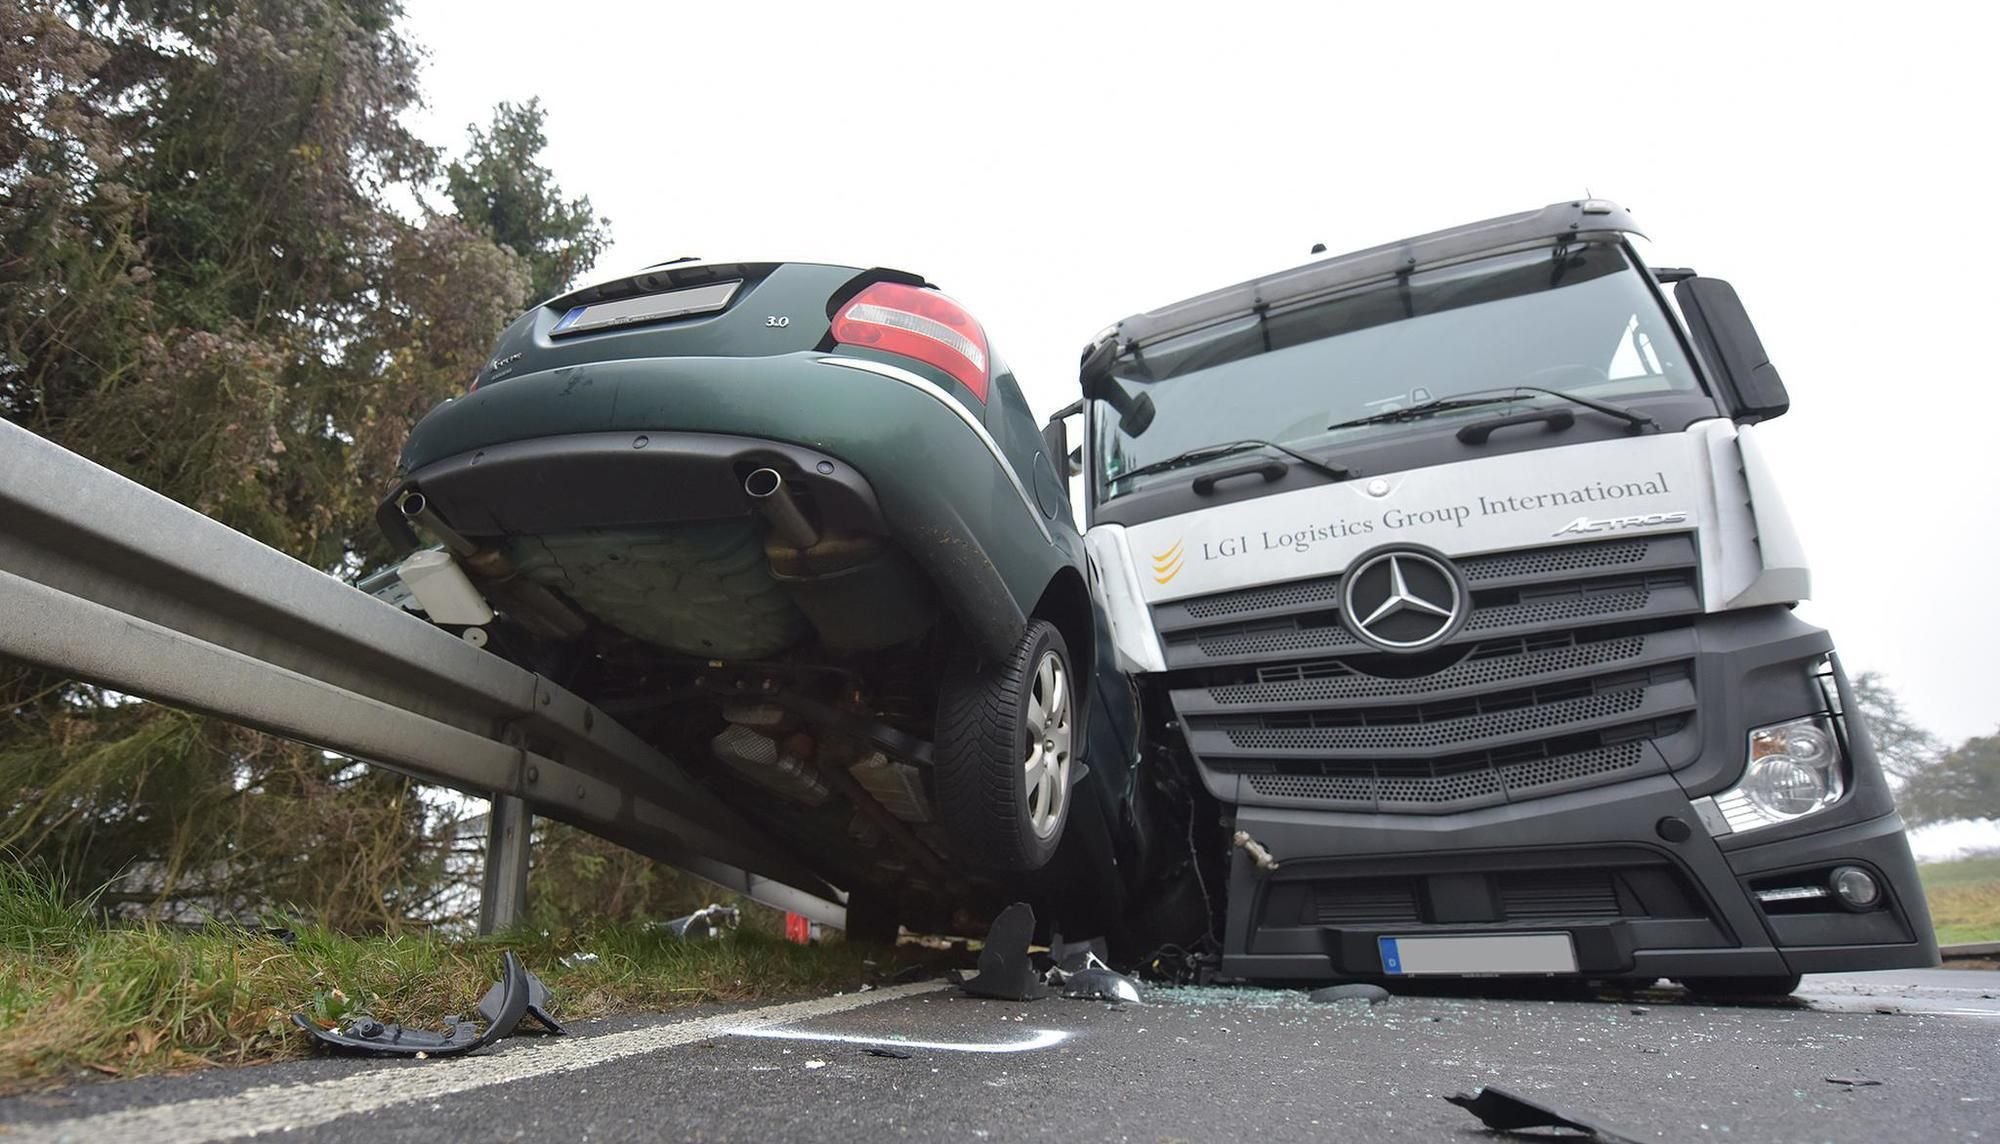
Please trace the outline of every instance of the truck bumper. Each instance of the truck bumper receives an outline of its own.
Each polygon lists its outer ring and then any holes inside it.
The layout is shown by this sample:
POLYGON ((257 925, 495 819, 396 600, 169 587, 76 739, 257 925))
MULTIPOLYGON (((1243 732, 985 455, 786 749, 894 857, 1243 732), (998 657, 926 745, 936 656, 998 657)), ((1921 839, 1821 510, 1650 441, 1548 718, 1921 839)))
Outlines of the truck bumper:
POLYGON ((1901 819, 1893 813, 1761 844, 1737 835, 1726 850, 1704 830, 1676 779, 1663 775, 1522 804, 1430 817, 1240 807, 1235 824, 1273 855, 1277 869, 1262 869, 1240 848, 1232 855, 1223 974, 1246 980, 1388 979, 1379 938, 1566 933, 1574 948, 1575 968, 1572 976, 1612 979, 1754 976, 1936 965, 1939 956, 1901 819), (1765 904, 1755 891, 1823 882, 1831 867, 1858 866, 1875 875, 1883 896, 1874 909, 1850 912, 1830 897, 1765 904))

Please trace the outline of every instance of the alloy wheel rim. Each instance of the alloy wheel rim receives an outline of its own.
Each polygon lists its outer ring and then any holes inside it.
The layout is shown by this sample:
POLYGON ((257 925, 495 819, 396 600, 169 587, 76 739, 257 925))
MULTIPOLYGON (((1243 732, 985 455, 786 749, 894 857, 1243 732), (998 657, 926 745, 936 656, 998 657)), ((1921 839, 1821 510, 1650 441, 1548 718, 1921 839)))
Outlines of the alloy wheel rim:
POLYGON ((1060 656, 1051 649, 1041 655, 1033 674, 1026 721, 1027 752, 1024 764, 1024 801, 1029 823, 1037 838, 1048 839, 1060 826, 1069 793, 1072 756, 1073 717, 1068 674, 1060 656))

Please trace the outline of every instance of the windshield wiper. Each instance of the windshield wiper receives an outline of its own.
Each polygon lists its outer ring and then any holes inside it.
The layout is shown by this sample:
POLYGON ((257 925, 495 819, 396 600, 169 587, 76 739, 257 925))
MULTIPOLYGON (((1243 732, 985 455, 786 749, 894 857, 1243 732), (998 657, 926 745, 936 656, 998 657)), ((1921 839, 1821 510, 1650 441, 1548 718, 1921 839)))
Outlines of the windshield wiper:
POLYGON ((1326 431, 1375 424, 1417 419, 1437 412, 1503 403, 1518 399, 1518 393, 1509 395, 1471 398, 1458 397, 1433 399, 1410 406, 1385 411, 1335 423, 1328 426, 1326 431))
POLYGON ((1268 448, 1282 453, 1310 469, 1335 480, 1344 480, 1354 476, 1353 471, 1344 465, 1320 460, 1271 441, 1259 439, 1242 439, 1197 447, 1165 459, 1145 464, 1117 476, 1113 481, 1123 481, 1139 476, 1191 466, 1219 457, 1255 448, 1268 448))
POLYGON ((1636 430, 1657 427, 1652 417, 1628 409, 1561 391, 1536 386, 1519 385, 1510 387, 1469 391, 1464 394, 1422 402, 1408 407, 1387 411, 1329 425, 1328 431, 1370 424, 1387 423, 1423 417, 1437 412, 1503 403, 1528 393, 1545 394, 1626 421, 1636 430))

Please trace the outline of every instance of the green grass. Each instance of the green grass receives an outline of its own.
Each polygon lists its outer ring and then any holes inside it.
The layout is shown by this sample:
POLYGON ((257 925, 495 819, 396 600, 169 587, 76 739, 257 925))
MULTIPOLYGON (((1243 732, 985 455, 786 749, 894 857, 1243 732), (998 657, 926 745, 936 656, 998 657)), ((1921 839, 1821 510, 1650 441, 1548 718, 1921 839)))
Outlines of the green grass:
POLYGON ((1919 874, 1925 888, 1939 942, 1949 944, 2000 941, 2000 854, 1984 854, 1948 862, 1920 865, 1919 874))
POLYGON ((259 932, 216 926, 199 932, 146 926, 106 928, 95 923, 89 908, 48 879, 10 862, 0 865, 0 1095, 66 1081, 86 1072, 120 1076, 304 1056, 308 1039, 288 1023, 291 1012, 302 1010, 329 1024, 351 1011, 437 1030, 446 1014, 468 1014, 498 972, 501 950, 511 949, 550 987, 558 1017, 573 1019, 630 1011, 653 1011, 709 1001, 748 1001, 856 987, 872 972, 865 959, 882 962, 873 972, 893 972, 890 952, 836 943, 813 947, 791 945, 775 934, 749 928, 721 940, 684 941, 664 932, 631 925, 553 939, 530 933, 461 942, 427 935, 356 938, 305 928, 292 946, 259 932), (558 958, 581 949, 598 959, 569 967, 558 958))

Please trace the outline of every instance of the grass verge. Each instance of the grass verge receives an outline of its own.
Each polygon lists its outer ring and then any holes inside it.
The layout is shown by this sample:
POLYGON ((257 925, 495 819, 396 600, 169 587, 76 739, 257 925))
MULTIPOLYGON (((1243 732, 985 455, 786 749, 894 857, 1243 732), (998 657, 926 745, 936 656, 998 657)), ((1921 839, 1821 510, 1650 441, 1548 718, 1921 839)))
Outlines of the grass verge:
POLYGON ((446 1014, 469 1014, 498 973, 501 950, 511 949, 550 987, 558 1016, 573 1019, 718 1001, 751 1001, 849 988, 894 969, 889 952, 836 943, 807 948, 751 928, 718 940, 683 940, 651 927, 624 926, 553 940, 530 932, 461 942, 426 935, 359 938, 302 928, 291 945, 260 931, 218 926, 196 931, 149 927, 100 927, 86 904, 68 899, 61 886, 15 863, 0 863, 0 1095, 65 1082, 85 1072, 121 1076, 305 1056, 308 1040, 288 1022, 295 1010, 332 1022, 353 1011, 436 1030, 446 1014), (597 957, 564 966, 562 955, 582 951, 597 957))
POLYGON ((1979 855, 1953 861, 1919 865, 1919 874, 1925 889, 1938 939, 1941 944, 1952 944, 2000 941, 2000 855, 1979 855))

